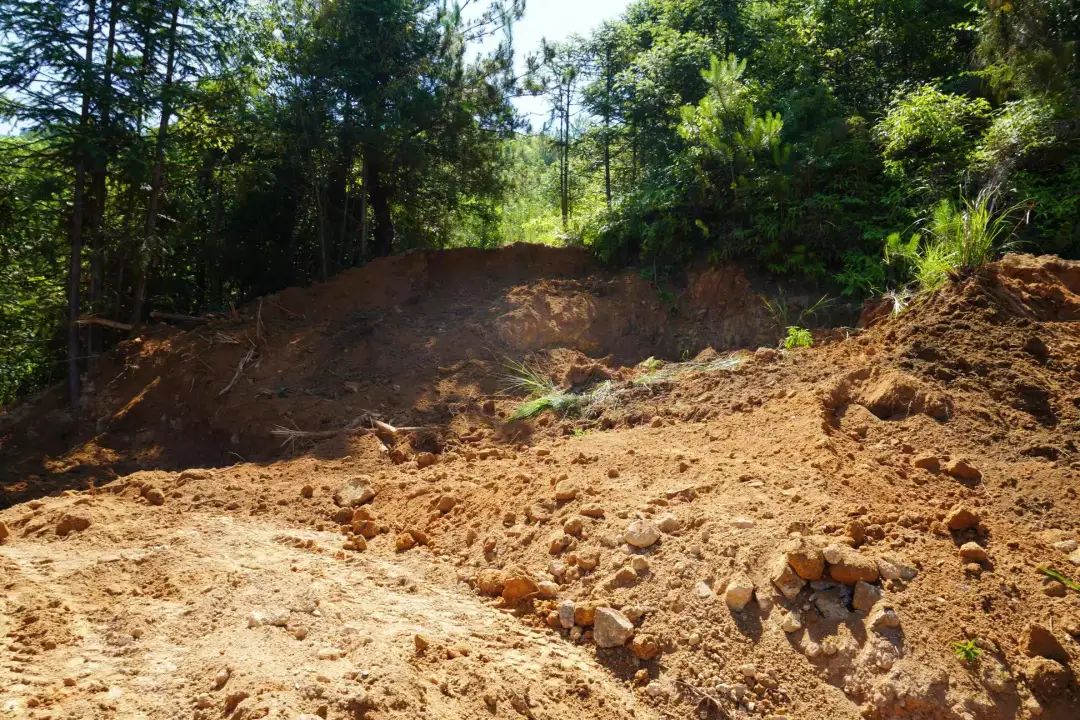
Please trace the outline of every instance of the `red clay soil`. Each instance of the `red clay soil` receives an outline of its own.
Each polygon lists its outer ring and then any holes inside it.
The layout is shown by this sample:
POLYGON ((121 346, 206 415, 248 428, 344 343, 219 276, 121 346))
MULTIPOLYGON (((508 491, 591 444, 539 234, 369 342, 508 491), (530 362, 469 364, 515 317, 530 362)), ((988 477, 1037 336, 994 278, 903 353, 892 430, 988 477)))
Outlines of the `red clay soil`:
POLYGON ((90 441, 71 432, 59 453, 62 417, 45 399, 11 413, 4 430, 4 483, 11 508, 0 512, 4 593, 1 715, 16 718, 658 718, 782 718, 1071 719, 1079 717, 1080 549, 1080 263, 1013 255, 864 330, 820 332, 814 349, 725 352, 776 340, 751 283, 731 268, 694 275, 675 309, 637 276, 600 271, 577 251, 519 247, 493 252, 418 253, 377 263, 310 290, 290 290, 245 309, 242 316, 184 333, 155 327, 100 367, 87 412, 98 424, 90 441), (524 397, 505 391, 505 359, 527 360, 577 395, 578 413, 508 421, 524 397), (675 358, 709 344, 718 348, 681 363, 635 365, 647 356, 675 358))

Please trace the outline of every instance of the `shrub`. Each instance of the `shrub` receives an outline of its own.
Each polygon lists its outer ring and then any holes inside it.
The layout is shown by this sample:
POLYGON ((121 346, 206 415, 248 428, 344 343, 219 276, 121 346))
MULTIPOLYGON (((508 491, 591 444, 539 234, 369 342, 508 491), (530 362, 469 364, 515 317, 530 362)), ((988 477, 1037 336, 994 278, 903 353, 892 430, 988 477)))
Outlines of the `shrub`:
POLYGON ((788 350, 811 347, 813 344, 813 338, 812 333, 808 329, 797 326, 791 326, 787 328, 787 333, 783 343, 783 347, 788 350))
POLYGON ((977 135, 990 121, 991 109, 988 101, 942 92, 933 85, 924 85, 895 99, 876 129, 882 152, 886 173, 905 184, 909 190, 920 192, 938 190, 951 184, 968 165, 977 135))

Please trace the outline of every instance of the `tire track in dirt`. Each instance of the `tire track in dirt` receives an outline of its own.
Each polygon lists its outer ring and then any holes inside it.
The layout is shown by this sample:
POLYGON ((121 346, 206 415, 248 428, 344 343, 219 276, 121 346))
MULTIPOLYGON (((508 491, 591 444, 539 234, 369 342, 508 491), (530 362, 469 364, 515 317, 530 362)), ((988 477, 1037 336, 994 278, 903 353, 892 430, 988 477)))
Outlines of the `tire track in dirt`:
POLYGON ((300 712, 323 713, 328 717, 552 717, 604 707, 605 717, 653 717, 580 648, 530 628, 458 587, 452 570, 417 553, 388 559, 370 553, 341 557, 336 533, 277 527, 229 516, 197 513, 170 516, 157 528, 146 522, 145 507, 110 502, 108 532, 91 529, 61 543, 47 536, 8 543, 0 551, 6 579, 5 633, 43 608, 53 610, 39 619, 41 636, 58 638, 4 663, 0 681, 7 688, 1 711, 4 717, 92 718, 251 717, 295 718, 300 712))

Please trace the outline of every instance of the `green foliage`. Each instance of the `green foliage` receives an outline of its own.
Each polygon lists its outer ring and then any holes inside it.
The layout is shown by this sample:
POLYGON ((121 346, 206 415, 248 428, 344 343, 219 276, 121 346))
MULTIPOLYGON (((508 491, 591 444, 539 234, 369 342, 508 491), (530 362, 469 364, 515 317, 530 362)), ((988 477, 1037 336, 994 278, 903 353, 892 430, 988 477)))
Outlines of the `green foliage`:
POLYGON ((977 661, 983 652, 974 639, 966 639, 968 640, 953 642, 952 647, 953 651, 957 658, 966 663, 973 663, 977 661))
POLYGON ((796 326, 791 326, 786 329, 786 335, 783 341, 783 348, 789 350, 812 347, 813 343, 813 338, 812 333, 808 329, 796 326))
POLYGON ((1040 566, 1039 571, 1045 576, 1061 583, 1068 588, 1080 593, 1080 582, 1073 579, 1054 569, 1040 566))
POLYGON ((966 167, 974 149, 979 132, 989 124, 991 109, 987 100, 941 92, 935 85, 927 84, 898 97, 889 107, 886 115, 877 126, 877 134, 881 143, 885 172, 915 192, 938 191, 955 182, 966 167))
POLYGON ((842 296, 861 299, 883 291, 887 281, 887 274, 886 265, 882 257, 867 254, 857 251, 851 251, 843 255, 843 269, 835 275, 834 279, 839 286, 842 296))
POLYGON ((943 285, 952 275, 976 269, 991 261, 1012 243, 1016 230, 1025 219, 1022 204, 1000 211, 994 207, 996 196, 992 191, 984 191, 974 199, 962 198, 959 204, 946 200, 941 200, 919 230, 904 241, 898 233, 890 235, 886 243, 885 256, 888 263, 901 263, 920 290, 931 291, 943 285))

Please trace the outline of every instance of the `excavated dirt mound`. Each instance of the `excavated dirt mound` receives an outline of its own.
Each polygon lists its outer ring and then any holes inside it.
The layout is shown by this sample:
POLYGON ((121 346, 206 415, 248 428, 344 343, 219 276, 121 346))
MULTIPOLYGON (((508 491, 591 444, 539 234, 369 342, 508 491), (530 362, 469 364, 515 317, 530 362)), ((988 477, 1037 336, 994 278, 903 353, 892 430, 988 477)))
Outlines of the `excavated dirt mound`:
MULTIPOLYGON (((25 502, 1 512, 5 658, 0 713, 19 718, 159 717, 232 718, 784 718, 1071 719, 1080 707, 1080 592, 1069 580, 1080 575, 1080 263, 1013 255, 867 330, 820 333, 818 347, 802 351, 704 352, 685 362, 632 364, 650 355, 680 358, 688 336, 712 339, 718 348, 757 344, 771 333, 749 282, 729 270, 691 281, 675 315, 639 277, 602 273, 574 252, 518 248, 494 253, 409 254, 318 287, 268 298, 239 317, 181 334, 157 329, 123 349, 95 392, 96 438, 36 464, 8 445, 7 487, 12 500, 79 483, 103 468, 154 467, 94 487, 25 502), (503 357, 529 358, 577 397, 578 413, 508 421, 524 397, 504 393, 503 357), (724 321, 701 301, 737 311, 724 321), (271 437, 274 424, 307 432, 271 437)), ((44 416, 24 411, 5 436, 45 442, 44 416)))

